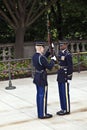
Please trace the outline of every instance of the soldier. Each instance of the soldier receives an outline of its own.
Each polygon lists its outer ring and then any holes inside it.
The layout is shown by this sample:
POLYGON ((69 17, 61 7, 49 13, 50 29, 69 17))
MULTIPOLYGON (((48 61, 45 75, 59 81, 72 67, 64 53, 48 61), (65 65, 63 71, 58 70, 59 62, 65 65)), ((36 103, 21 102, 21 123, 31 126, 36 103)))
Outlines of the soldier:
POLYGON ((72 78, 73 68, 72 57, 70 53, 67 49, 68 42, 67 44, 66 40, 65 42, 60 42, 59 44, 60 50, 58 56, 59 64, 59 68, 57 77, 58 85, 59 94, 60 102, 61 110, 56 113, 58 115, 63 115, 70 114, 70 102, 69 87, 69 80, 73 79, 72 78))
POLYGON ((37 108, 38 118, 42 119, 51 118, 52 116, 52 114, 48 114, 47 111, 47 101, 48 87, 47 88, 48 84, 47 79, 47 74, 46 69, 47 69, 51 70, 53 67, 56 60, 56 59, 55 55, 54 57, 51 57, 51 59, 50 63, 48 62, 46 57, 48 57, 50 53, 48 50, 44 56, 44 52, 45 46, 43 42, 36 42, 35 49, 36 49, 36 53, 33 55, 32 59, 33 65, 35 68, 35 73, 33 83, 35 83, 37 91, 37 98, 36 96, 37 108))

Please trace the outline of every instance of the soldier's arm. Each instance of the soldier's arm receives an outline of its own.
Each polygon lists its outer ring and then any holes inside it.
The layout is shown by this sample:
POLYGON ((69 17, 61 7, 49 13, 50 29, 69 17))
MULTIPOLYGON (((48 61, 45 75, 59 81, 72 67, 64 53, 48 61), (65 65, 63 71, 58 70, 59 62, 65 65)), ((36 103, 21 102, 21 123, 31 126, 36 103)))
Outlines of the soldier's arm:
POLYGON ((67 76, 70 81, 72 78, 73 68, 72 55, 70 54, 68 54, 66 58, 67 62, 67 76))
POLYGON ((40 60, 41 62, 41 63, 46 70, 46 68, 50 70, 53 68, 53 67, 55 63, 54 60, 51 60, 49 63, 46 57, 44 56, 42 56, 40 60))

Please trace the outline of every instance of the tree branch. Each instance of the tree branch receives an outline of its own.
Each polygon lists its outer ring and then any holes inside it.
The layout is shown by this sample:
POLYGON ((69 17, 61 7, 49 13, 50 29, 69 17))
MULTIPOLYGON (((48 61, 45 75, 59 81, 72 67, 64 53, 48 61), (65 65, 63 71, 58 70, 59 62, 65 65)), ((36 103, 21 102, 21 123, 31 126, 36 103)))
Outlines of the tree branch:
POLYGON ((45 6, 45 8, 43 10, 38 13, 38 12, 36 12, 37 13, 37 15, 34 14, 34 15, 32 16, 32 19, 28 21, 28 24, 26 25, 26 27, 29 26, 33 23, 52 5, 55 4, 58 0, 52 0, 51 2, 49 2, 49 4, 47 6, 45 6), (35 17, 36 16, 36 17, 35 17))
POLYGON ((29 1, 25 1, 25 3, 26 9, 32 1, 33 0, 27 0, 29 1))
POLYGON ((16 26, 18 26, 18 22, 16 18, 12 12, 11 7, 10 9, 8 2, 7 4, 7 0, 3 0, 4 3, 10 14, 13 19, 14 23, 15 21, 16 26))
POLYGON ((10 6, 15 13, 16 16, 19 21, 19 16, 20 18, 18 11, 18 7, 16 2, 14 1, 16 0, 9 0, 9 2, 10 6))
POLYGON ((19 24, 21 24, 23 28, 25 25, 25 4, 22 0, 18 0, 18 4, 19 10, 20 19, 19 24))
POLYGON ((1 9, 0 12, 0 13, 3 18, 10 24, 10 27, 11 25, 14 29, 15 31, 16 28, 14 24, 12 22, 1 9))
POLYGON ((30 17, 32 13, 34 7, 37 1, 38 0, 34 0, 30 10, 29 11, 26 21, 25 25, 27 25, 30 17))

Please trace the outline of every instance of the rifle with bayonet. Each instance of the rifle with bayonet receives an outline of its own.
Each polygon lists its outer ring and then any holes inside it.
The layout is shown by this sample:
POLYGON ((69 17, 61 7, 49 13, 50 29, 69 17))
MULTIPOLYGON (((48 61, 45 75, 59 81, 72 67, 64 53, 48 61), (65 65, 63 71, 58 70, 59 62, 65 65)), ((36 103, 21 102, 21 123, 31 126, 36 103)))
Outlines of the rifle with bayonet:
POLYGON ((50 23, 49 12, 47 15, 47 25, 48 37, 48 43, 51 55, 51 57, 55 56, 57 60, 58 63, 58 58, 55 51, 55 47, 52 41, 52 39, 50 29, 50 23))

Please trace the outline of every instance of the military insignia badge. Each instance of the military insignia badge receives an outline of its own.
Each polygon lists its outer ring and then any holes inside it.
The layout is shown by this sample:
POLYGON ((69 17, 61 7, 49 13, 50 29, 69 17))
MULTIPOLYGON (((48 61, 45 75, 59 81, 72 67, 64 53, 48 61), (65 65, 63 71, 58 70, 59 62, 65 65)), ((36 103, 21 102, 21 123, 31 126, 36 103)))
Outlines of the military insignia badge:
POLYGON ((65 61, 63 60, 65 60, 65 56, 61 56, 61 60, 65 61))

